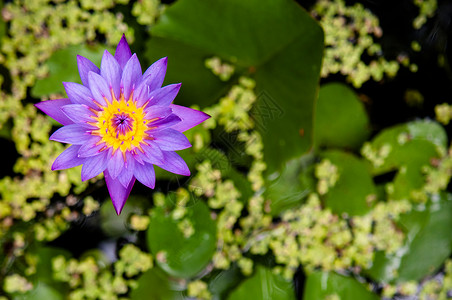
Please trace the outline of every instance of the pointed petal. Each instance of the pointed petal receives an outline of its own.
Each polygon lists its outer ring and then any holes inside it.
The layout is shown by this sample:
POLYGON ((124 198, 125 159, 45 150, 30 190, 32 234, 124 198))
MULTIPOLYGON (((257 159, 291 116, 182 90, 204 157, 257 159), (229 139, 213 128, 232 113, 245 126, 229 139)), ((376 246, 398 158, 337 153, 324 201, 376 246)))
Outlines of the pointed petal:
POLYGON ((95 109, 98 109, 98 107, 93 101, 93 96, 89 88, 83 85, 77 83, 71 82, 63 82, 63 85, 67 94, 69 98, 72 102, 74 104, 83 104, 95 109))
POLYGON ((55 141, 71 144, 80 145, 84 144, 91 139, 92 136, 87 129, 83 127, 78 124, 71 124, 60 128, 52 134, 52 136, 48 139, 55 141))
POLYGON ((141 82, 136 89, 133 97, 137 102, 137 106, 142 106, 148 102, 148 105, 169 106, 173 101, 177 95, 180 89, 181 84, 174 84, 168 85, 162 88, 158 88, 152 91, 151 91, 149 87, 141 82))
POLYGON ((146 104, 147 103, 150 97, 150 91, 149 86, 142 82, 140 83, 139 83, 137 87, 135 87, 133 96, 133 100, 136 101, 137 101, 137 106, 140 107, 146 104))
POLYGON ((124 165, 125 168, 131 170, 133 174, 133 170, 135 166, 135 162, 134 155, 128 151, 126 153, 126 159, 124 165))
POLYGON ((181 120, 179 117, 174 114, 172 114, 167 117, 163 119, 157 120, 148 124, 148 126, 152 129, 148 132, 154 132, 152 131, 164 129, 170 127, 172 127, 178 124, 181 120))
POLYGON ((201 123, 210 118, 208 114, 197 110, 182 106, 171 104, 169 108, 172 108, 174 114, 176 114, 182 121, 175 125, 171 128, 181 132, 183 132, 201 123))
POLYGON ((65 150, 57 157, 53 163, 51 168, 53 171, 56 170, 68 169, 69 168, 75 167, 84 163, 85 159, 83 158, 79 158, 78 156, 78 152, 81 146, 77 145, 71 145, 70 147, 65 150))
POLYGON ((100 69, 92 62, 88 59, 82 56, 78 55, 77 56, 77 63, 81 80, 84 86, 89 87, 88 74, 90 71, 94 72, 98 74, 100 73, 100 69))
POLYGON ((190 175, 190 171, 186 163, 185 162, 177 153, 168 151, 163 151, 165 163, 157 166, 161 168, 170 172, 181 175, 188 176, 190 175))
POLYGON ((186 136, 178 131, 173 129, 169 128, 162 130, 158 131, 152 134, 154 141, 159 147, 163 151, 171 151, 182 150, 191 147, 190 143, 186 136))
POLYGON ((100 71, 101 76, 106 80, 110 91, 112 89, 115 96, 118 100, 120 96, 120 85, 122 70, 119 64, 115 58, 106 50, 105 50, 102 58, 100 71))
POLYGON ((142 148, 144 152, 138 151, 138 153, 142 159, 144 161, 153 164, 162 164, 165 162, 164 159, 164 155, 162 151, 160 149, 155 142, 151 141, 145 141, 149 144, 147 145, 142 145, 142 148))
POLYGON ((145 115, 144 118, 148 120, 154 119, 156 118, 163 119, 170 115, 172 113, 172 109, 170 107, 166 106, 148 106, 144 111, 145 115))
POLYGON ((135 53, 129 60, 123 69, 121 81, 121 90, 124 95, 124 97, 127 101, 129 98, 131 93, 135 86, 137 86, 142 74, 141 65, 135 53))
POLYGON ((155 175, 154 168, 152 164, 145 163, 144 165, 138 164, 136 164, 134 171, 134 175, 137 180, 146 186, 152 189, 154 189, 155 185, 155 175))
POLYGON ((67 105, 72 103, 69 99, 65 98, 65 99, 50 100, 41 102, 35 104, 36 107, 49 116, 55 120, 63 125, 73 124, 73 122, 65 115, 61 109, 62 106, 67 105))
POLYGON ((136 161, 137 162, 140 164, 144 164, 145 163, 142 158, 140 154, 143 154, 138 150, 135 152, 131 153, 131 156, 134 162, 136 161))
POLYGON ((101 138, 97 136, 92 136, 88 141, 81 146, 78 153, 79 157, 90 157, 99 154, 101 149, 104 148, 105 144, 103 143, 99 143, 101 140, 101 138))
POLYGON ((62 110, 73 122, 78 123, 84 123, 96 121, 91 117, 95 116, 92 111, 87 107, 89 106, 78 104, 69 104, 71 105, 66 105, 62 107, 62 110))
POLYGON ((108 85, 105 79, 101 76, 100 75, 93 72, 89 72, 88 74, 88 78, 90 85, 90 89, 93 97, 95 101, 104 106, 108 105, 107 104, 104 98, 106 98, 111 104, 112 100, 112 96, 108 85))
POLYGON ((135 178, 132 178, 128 184, 127 189, 120 183, 118 179, 113 179, 109 174, 108 170, 104 170, 104 175, 108 190, 115 210, 118 215, 120 214, 129 195, 135 182, 135 178))
POLYGON ((81 176, 82 181, 85 181, 90 179, 96 176, 104 171, 107 167, 107 166, 109 159, 109 151, 104 151, 99 154, 95 156, 90 157, 86 159, 82 167, 81 176))
POLYGON ((149 98, 149 105, 168 106, 171 104, 177 95, 180 89, 181 85, 180 83, 176 84, 171 84, 159 89, 157 89, 151 92, 149 98))
POLYGON ((130 182, 133 177, 133 169, 129 168, 124 168, 117 178, 122 186, 125 188, 128 188, 130 182))
POLYGON ((109 173, 113 179, 117 179, 116 178, 120 173, 124 167, 124 159, 120 150, 118 150, 111 156, 113 157, 110 157, 108 165, 108 169, 109 173))
POLYGON ((115 54, 114 56, 117 61, 123 70, 125 66, 128 61, 132 55, 129 45, 124 34, 123 35, 116 49, 115 54))
POLYGON ((148 86, 149 86, 150 91, 152 91, 161 87, 163 83, 165 76, 167 68, 167 57, 164 57, 155 62, 147 69, 143 75, 142 80, 148 86))

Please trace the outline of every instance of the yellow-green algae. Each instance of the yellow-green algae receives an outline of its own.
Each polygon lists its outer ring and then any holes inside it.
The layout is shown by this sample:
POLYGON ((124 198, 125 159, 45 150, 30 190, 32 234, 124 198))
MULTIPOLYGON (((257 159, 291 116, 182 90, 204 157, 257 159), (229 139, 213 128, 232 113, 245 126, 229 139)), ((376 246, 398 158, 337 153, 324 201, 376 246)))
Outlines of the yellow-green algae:
POLYGON ((315 4, 311 14, 318 19, 324 30, 325 34, 325 48, 323 65, 321 73, 322 77, 326 77, 330 74, 340 73, 345 76, 356 87, 360 87, 365 82, 371 79, 378 81, 382 80, 384 75, 392 77, 397 74, 400 64, 396 61, 387 61, 383 56, 381 46, 373 40, 380 38, 383 33, 377 17, 359 3, 352 6, 347 6, 343 0, 319 0, 315 4), (362 57, 366 53, 372 60, 368 63, 363 62, 362 57))
POLYGON ((136 286, 135 276, 153 267, 152 257, 135 246, 131 244, 126 244, 119 252, 119 259, 113 265, 113 273, 108 266, 101 261, 93 256, 88 256, 79 260, 71 258, 69 260, 62 256, 55 257, 52 261, 52 268, 55 280, 68 283, 71 290, 68 298, 72 300, 85 299, 112 299, 127 299, 117 295, 124 294, 131 288, 136 286))

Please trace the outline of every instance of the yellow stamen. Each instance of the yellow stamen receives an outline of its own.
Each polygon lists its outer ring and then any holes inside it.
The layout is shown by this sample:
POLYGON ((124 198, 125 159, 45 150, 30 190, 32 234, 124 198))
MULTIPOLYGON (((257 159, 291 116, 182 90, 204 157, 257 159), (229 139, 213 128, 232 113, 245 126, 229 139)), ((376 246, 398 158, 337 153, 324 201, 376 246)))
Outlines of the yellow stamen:
POLYGON ((119 149, 122 153, 125 161, 125 151, 132 150, 136 148, 141 149, 140 143, 149 136, 144 132, 149 129, 148 126, 149 121, 144 118, 144 107, 137 107, 135 102, 132 101, 132 94, 128 101, 125 101, 123 94, 121 94, 120 99, 116 99, 112 91, 112 101, 105 100, 108 105, 104 106, 100 105, 101 110, 97 112, 97 116, 92 116, 96 121, 88 123, 98 128, 97 130, 93 130, 91 134, 103 137, 99 143, 105 143, 107 147, 113 148, 113 154, 119 149), (129 126, 126 130, 118 130, 118 126, 116 121, 118 114, 120 114, 127 117, 129 126))

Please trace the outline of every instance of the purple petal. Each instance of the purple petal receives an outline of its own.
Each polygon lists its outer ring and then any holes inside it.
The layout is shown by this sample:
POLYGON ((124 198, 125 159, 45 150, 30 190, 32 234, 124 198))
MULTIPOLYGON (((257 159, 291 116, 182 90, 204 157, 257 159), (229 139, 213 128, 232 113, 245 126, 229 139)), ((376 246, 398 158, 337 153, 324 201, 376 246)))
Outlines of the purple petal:
POLYGON ((172 109, 170 107, 166 106, 149 106, 144 110, 145 116, 144 118, 148 120, 151 120, 156 118, 163 119, 167 117, 172 113, 172 109))
POLYGON ((91 117, 95 117, 94 113, 90 110, 88 106, 79 104, 69 104, 71 105, 66 105, 61 108, 64 113, 73 121, 76 123, 83 123, 92 122, 96 121, 91 117))
POLYGON ((183 159, 176 153, 175 152, 163 151, 165 163, 164 164, 158 165, 156 165, 163 169, 176 174, 188 176, 190 175, 190 171, 187 165, 183 159))
POLYGON ((132 161, 137 162, 140 164, 144 164, 145 163, 142 158, 140 154, 145 155, 143 154, 138 150, 136 151, 138 152, 135 152, 131 153, 132 161))
POLYGON ((82 181, 85 181, 90 179, 96 176, 104 171, 107 167, 107 166, 109 159, 109 152, 111 151, 103 151, 98 155, 90 157, 85 160, 85 162, 82 167, 81 176, 82 181))
POLYGON ((135 161, 132 154, 128 151, 126 151, 125 154, 126 159, 125 160, 124 166, 118 176, 117 179, 121 185, 126 189, 129 185, 133 177, 133 172, 135 165, 135 161))
POLYGON ((135 178, 132 177, 126 188, 120 183, 118 179, 113 179, 109 174, 108 170, 104 170, 104 175, 108 190, 115 210, 118 216, 120 214, 129 195, 135 182, 135 178))
POLYGON ((100 104, 104 106, 108 105, 107 104, 104 98, 106 98, 111 104, 112 100, 112 97, 111 92, 107 83, 103 77, 93 72, 89 72, 88 75, 88 79, 90 84, 90 88, 93 98, 100 104))
POLYGON ((197 110, 182 106, 171 104, 170 107, 173 111, 173 113, 177 115, 182 121, 172 127, 172 128, 180 132, 183 132, 201 123, 210 118, 208 114, 197 110))
POLYGON ((143 161, 153 164, 162 164, 165 162, 164 159, 164 155, 163 153, 156 143, 152 141, 145 141, 149 144, 147 145, 142 145, 142 148, 144 152, 138 151, 138 156, 139 154, 143 161))
POLYGON ((132 173, 135 166, 135 162, 134 155, 128 151, 126 151, 126 159, 124 165, 124 167, 132 171, 132 173))
POLYGON ((81 145, 87 142, 92 137, 88 130, 78 124, 71 124, 63 127, 59 129, 55 132, 52 135, 49 139, 51 140, 70 144, 81 145))
POLYGON ((79 83, 69 82, 63 82, 66 92, 70 100, 75 104, 82 104, 86 105, 95 109, 98 109, 98 106, 92 101, 94 100, 91 92, 90 89, 83 85, 77 84, 79 83))
POLYGON ((179 82, 178 84, 174 84, 168 85, 162 88, 152 91, 149 95, 149 105, 168 106, 171 104, 177 95, 180 89, 181 85, 179 82))
POLYGON ((125 66, 128 61, 132 55, 130 48, 126 39, 124 33, 116 49, 115 54, 114 56, 117 61, 123 70, 125 66))
POLYGON ((125 188, 129 187, 129 184, 131 180, 133 177, 133 169, 129 168, 126 168, 122 170, 122 171, 118 176, 117 178, 122 186, 125 188))
POLYGON ((118 149, 112 156, 108 164, 108 169, 109 173, 113 179, 117 179, 116 178, 120 173, 124 167, 124 159, 121 151, 118 149))
POLYGON ((49 116, 55 120, 63 125, 67 125, 72 124, 74 123, 65 115, 61 109, 62 106, 66 105, 71 104, 70 100, 66 98, 63 99, 51 100, 40 102, 35 104, 36 107, 49 116))
POLYGON ((152 91, 161 87, 163 83, 165 76, 167 68, 167 57, 164 57, 155 62, 147 69, 143 75, 142 80, 143 81, 145 85, 149 86, 149 90, 152 91))
POLYGON ((142 74, 141 65, 135 53, 129 60, 125 66, 123 70, 121 81, 121 90, 123 93, 125 99, 129 101, 130 94, 138 83, 139 80, 142 74))
POLYGON ((105 143, 99 143, 101 140, 101 138, 97 136, 92 136, 88 141, 81 146, 78 153, 79 157, 89 157, 94 156, 100 153, 100 150, 105 147, 105 143))
POLYGON ((95 109, 98 109, 98 107, 93 101, 93 96, 90 90, 90 89, 83 85, 77 83, 71 82, 63 82, 63 85, 69 98, 72 102, 74 104, 83 104, 95 109))
POLYGON ((150 91, 149 86, 143 83, 139 83, 137 87, 135 87, 133 96, 133 100, 137 101, 137 106, 140 107, 146 104, 147 104, 148 101, 150 97, 150 91))
POLYGON ((134 173, 135 178, 140 182, 146 186, 152 189, 154 189, 155 185, 155 175, 154 168, 152 164, 145 163, 144 165, 138 164, 135 166, 134 173))
POLYGON ((105 50, 102 58, 100 71, 101 76, 106 80, 110 91, 112 89, 115 96, 119 101, 120 95, 120 84, 122 72, 121 68, 119 64, 115 58, 106 50, 105 50))
POLYGON ((152 134, 154 141, 159 147, 163 151, 169 151, 182 150, 191 147, 190 143, 186 136, 178 131, 173 129, 169 128, 162 130, 158 131, 152 134))
POLYGON ((173 114, 172 114, 167 117, 163 119, 152 122, 147 125, 151 128, 150 132, 157 130, 166 129, 164 128, 172 127, 178 124, 181 120, 177 115, 173 114))
POLYGON ((84 86, 89 87, 88 73, 91 71, 96 73, 98 74, 100 73, 100 69, 92 62, 88 59, 82 56, 78 55, 77 56, 77 63, 81 80, 84 86))
POLYGON ((79 158, 77 154, 81 146, 77 145, 71 145, 71 146, 62 152, 55 160, 52 165, 51 169, 54 170, 60 170, 75 167, 84 163, 85 159, 83 158, 79 158))

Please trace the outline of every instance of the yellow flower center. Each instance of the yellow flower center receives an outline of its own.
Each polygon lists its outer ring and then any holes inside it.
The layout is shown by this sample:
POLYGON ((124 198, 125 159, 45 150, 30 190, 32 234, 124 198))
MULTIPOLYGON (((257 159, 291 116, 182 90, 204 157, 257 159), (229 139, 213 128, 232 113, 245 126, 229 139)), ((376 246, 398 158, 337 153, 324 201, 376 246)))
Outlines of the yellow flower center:
POLYGON ((137 107, 135 102, 132 101, 132 94, 129 101, 125 101, 124 96, 122 95, 118 101, 114 96, 111 104, 106 98, 107 106, 100 106, 101 110, 95 112, 97 116, 93 117, 96 121, 89 123, 99 128, 91 133, 99 136, 103 139, 98 144, 105 143, 105 149, 112 147, 115 153, 119 148, 124 154, 127 150, 131 151, 137 148, 141 150, 140 143, 149 136, 145 132, 148 128, 148 123, 152 122, 152 120, 146 120, 143 107, 137 107))

